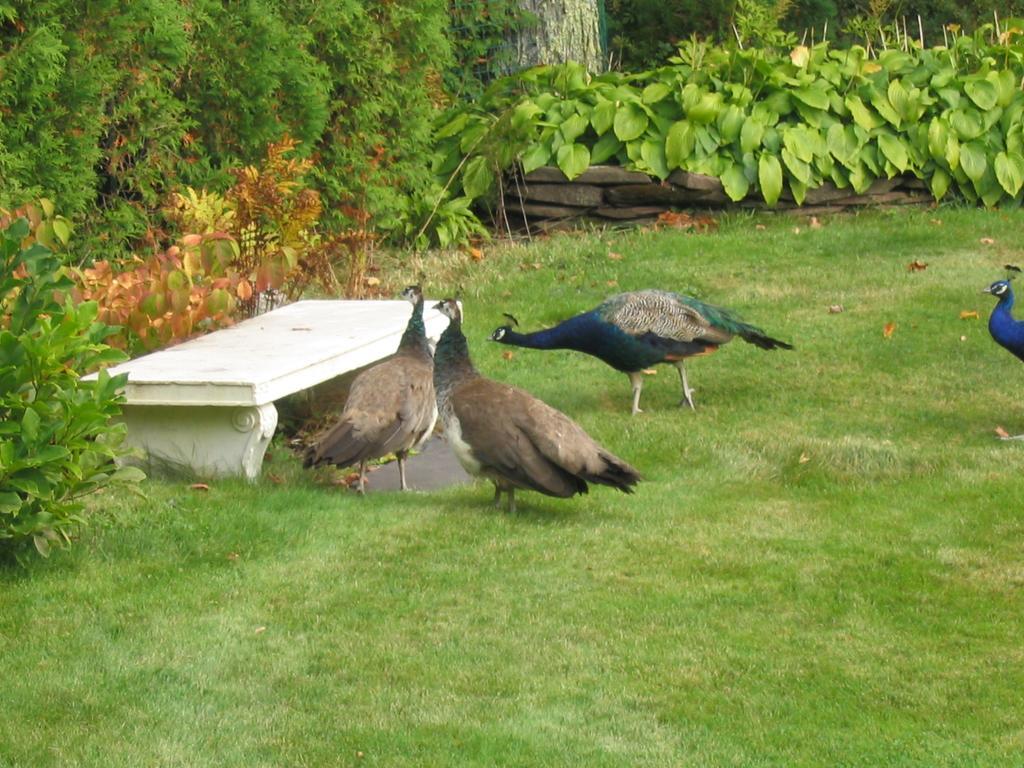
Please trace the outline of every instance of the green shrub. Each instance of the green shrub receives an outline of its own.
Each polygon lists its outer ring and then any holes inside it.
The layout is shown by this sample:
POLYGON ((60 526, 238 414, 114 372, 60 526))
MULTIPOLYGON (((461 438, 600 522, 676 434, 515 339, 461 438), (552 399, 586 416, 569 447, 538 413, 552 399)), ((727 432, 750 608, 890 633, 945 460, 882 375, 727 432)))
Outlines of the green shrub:
POLYGON ((1024 95, 1018 85, 1024 72, 1024 33, 1007 35, 999 44, 989 44, 985 28, 973 36, 959 36, 950 48, 887 50, 872 59, 863 48, 833 49, 827 44, 784 50, 714 46, 691 40, 667 66, 639 74, 609 73, 592 78, 577 65, 537 68, 497 85, 478 103, 452 111, 439 125, 436 170, 446 178, 452 195, 487 199, 502 171, 518 162, 526 172, 545 165, 558 166, 570 180, 595 163, 617 164, 663 179, 677 169, 718 177, 733 201, 757 191, 772 206, 785 191, 800 205, 808 191, 827 183, 861 194, 876 180, 909 173, 927 182, 936 200, 951 192, 984 205, 1019 204, 1024 180, 1024 95))
POLYGON ((326 225, 345 227, 369 214, 371 227, 386 234, 403 232, 409 198, 423 193, 433 181, 424 160, 429 150, 431 122, 444 99, 440 76, 450 65, 447 6, 434 0, 249 0, 245 3, 95 0, 85 14, 79 0, 13 0, 0 6, 0 206, 10 207, 38 197, 58 198, 76 225, 79 260, 88 262, 130 252, 136 242, 160 240, 166 225, 159 213, 169 194, 190 187, 224 192, 233 182, 228 169, 256 163, 271 144, 289 135, 301 141, 300 154, 315 161, 313 180, 324 201, 326 225))
POLYGON ((138 479, 139 471, 114 466, 124 434, 124 425, 109 426, 109 419, 119 413, 124 376, 112 377, 102 370, 95 382, 82 382, 79 374, 124 357, 101 342, 111 329, 95 321, 98 306, 92 301, 75 307, 65 293, 72 286, 55 254, 37 241, 26 247, 32 236, 27 218, 18 218, 0 232, 0 551, 17 552, 30 541, 44 557, 53 545, 67 544, 75 524, 82 522, 82 497, 112 481, 138 479))

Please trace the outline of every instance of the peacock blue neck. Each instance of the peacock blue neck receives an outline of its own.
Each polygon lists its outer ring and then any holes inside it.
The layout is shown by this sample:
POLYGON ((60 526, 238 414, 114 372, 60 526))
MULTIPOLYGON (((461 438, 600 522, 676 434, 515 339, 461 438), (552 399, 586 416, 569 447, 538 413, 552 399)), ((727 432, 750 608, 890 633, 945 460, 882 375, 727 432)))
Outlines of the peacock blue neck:
POLYGON ((501 341, 506 344, 537 349, 569 349, 592 355, 621 371, 636 371, 664 359, 664 352, 653 348, 628 334, 602 318, 597 311, 590 311, 571 318, 551 328, 526 334, 507 331, 501 341))
POLYGON ((425 325, 423 320, 424 300, 421 295, 414 305, 412 313, 399 345, 400 350, 411 350, 416 349, 429 351, 425 331, 425 325))
POLYGON ((462 378, 479 375, 473 365, 469 354, 468 343, 461 329, 461 320, 453 319, 440 337, 434 356, 435 365, 434 370, 435 383, 439 390, 462 378))
POLYGON ((579 351, 588 351, 581 348, 582 340, 590 334, 599 329, 599 321, 595 313, 589 312, 569 319, 551 328, 523 334, 508 329, 504 336, 502 342, 522 347, 538 349, 571 349, 579 351))

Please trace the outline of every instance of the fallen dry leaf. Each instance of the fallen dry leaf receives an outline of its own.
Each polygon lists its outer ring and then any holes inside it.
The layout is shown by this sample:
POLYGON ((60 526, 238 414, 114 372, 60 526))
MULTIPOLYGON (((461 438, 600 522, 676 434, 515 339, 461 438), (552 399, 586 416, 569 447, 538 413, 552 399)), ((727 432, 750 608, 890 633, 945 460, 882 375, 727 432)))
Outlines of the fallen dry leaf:
POLYGON ((798 460, 798 463, 803 464, 807 463, 811 460, 809 456, 806 452, 802 452, 798 460))
POLYGON ((841 313, 845 311, 844 306, 840 304, 836 304, 828 306, 828 312, 831 314, 837 314, 841 313))
POLYGON ((923 271, 928 268, 928 264, 919 260, 915 260, 909 264, 907 268, 909 272, 923 271))
POLYGON ((512 360, 514 356, 513 352, 509 351, 504 351, 502 354, 503 359, 507 361, 508 361, 512 360))
POLYGON ((273 484, 279 485, 284 483, 284 479, 280 476, 273 473, 267 473, 266 476, 273 484))
POLYGON ((205 483, 201 483, 197 482, 190 485, 189 487, 191 490, 202 491, 209 491, 209 485, 205 483))
POLYGON ((472 247, 469 250, 469 255, 473 260, 478 262, 482 260, 484 255, 482 250, 480 248, 472 247))
POLYGON ((231 561, 237 561, 240 557, 239 553, 235 552, 232 552, 227 555, 227 559, 231 561))
POLYGON ((381 282, 379 278, 371 276, 364 277, 364 283, 369 287, 373 287, 378 286, 381 282))
POLYGON ((260 626, 256 628, 255 627, 254 633, 256 634, 260 634, 266 631, 267 627, 265 626, 260 626))
POLYGON ((618 261, 622 260, 623 256, 621 254, 614 252, 608 252, 608 260, 618 261))
POLYGON ((759 224, 761 223, 755 225, 755 230, 760 231, 764 231, 767 227, 763 224, 759 224))
POLYGON ((995 243, 994 239, 990 237, 982 237, 984 238, 980 238, 980 243, 984 244, 985 245, 991 245, 995 243))
POLYGON ((960 337, 960 341, 963 342, 967 341, 967 336, 965 335, 961 335, 960 337))
POLYGON ((809 221, 809 225, 811 229, 819 229, 823 227, 820 221, 817 216, 811 216, 809 221))
POLYGON ((608 280, 605 284, 609 287, 616 287, 618 284, 617 280, 608 280))
POLYGON ((1004 439, 1008 439, 1011 435, 1001 426, 997 426, 994 431, 999 438, 1004 439))
POLYGON ((930 220, 933 225, 940 226, 943 224, 942 220, 937 218, 934 218, 930 220))
POLYGON ((883 338, 891 338, 896 328, 896 322, 890 322, 884 325, 883 332, 883 338))
POLYGON ((253 292, 252 286, 248 280, 243 279, 238 284, 236 288, 236 294, 243 302, 251 299, 253 292))
POLYGON ((793 227, 792 231, 794 235, 799 235, 801 232, 801 228, 799 227, 793 227))
POLYGON ((959 316, 961 320, 972 319, 979 319, 979 315, 978 311, 972 310, 965 310, 960 312, 959 316))
POLYGON ((657 370, 655 369, 647 368, 649 369, 644 369, 640 372, 644 375, 651 375, 649 376, 657 375, 657 370))

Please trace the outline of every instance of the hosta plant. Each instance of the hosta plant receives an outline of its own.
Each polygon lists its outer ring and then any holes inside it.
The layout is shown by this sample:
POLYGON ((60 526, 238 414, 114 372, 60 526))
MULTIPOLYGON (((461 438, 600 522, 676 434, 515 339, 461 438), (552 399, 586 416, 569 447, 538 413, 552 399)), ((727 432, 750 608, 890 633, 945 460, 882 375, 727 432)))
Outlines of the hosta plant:
POLYGON ((876 180, 909 173, 925 181, 937 200, 951 191, 988 206, 1019 203, 1024 182, 1024 97, 1020 85, 1024 69, 1024 23, 1009 21, 997 41, 989 42, 984 33, 956 38, 949 48, 886 50, 873 59, 864 48, 833 49, 826 43, 785 50, 714 46, 690 40, 665 67, 636 74, 608 73, 594 77, 574 64, 534 69, 495 84, 481 100, 449 112, 438 124, 435 168, 452 194, 481 200, 491 194, 505 170, 518 164, 526 172, 542 166, 557 166, 571 180, 594 164, 613 163, 664 180, 677 169, 718 177, 733 201, 757 193, 771 206, 784 194, 801 204, 808 190, 828 182, 860 194, 876 180))

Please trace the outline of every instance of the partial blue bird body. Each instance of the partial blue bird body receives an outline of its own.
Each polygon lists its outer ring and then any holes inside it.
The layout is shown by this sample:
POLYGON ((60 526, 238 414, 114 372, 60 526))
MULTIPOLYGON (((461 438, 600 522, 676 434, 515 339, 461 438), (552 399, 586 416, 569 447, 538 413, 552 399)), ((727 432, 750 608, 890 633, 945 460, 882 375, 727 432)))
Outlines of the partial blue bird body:
POLYGON ((988 328, 993 340, 1024 362, 1024 322, 1015 320, 1012 314, 1015 299, 1013 291, 1008 280, 1000 280, 991 284, 985 291, 994 295, 999 299, 989 318, 988 328))
POLYGON ((627 373, 640 370, 665 361, 668 355, 689 356, 702 351, 707 345, 696 342, 682 342, 647 333, 640 336, 633 336, 602 317, 596 309, 568 319, 554 327, 528 334, 521 334, 509 329, 501 341, 506 344, 542 350, 561 349, 577 351, 597 357, 616 370, 627 373))

